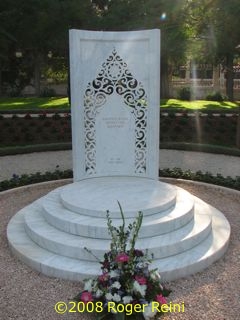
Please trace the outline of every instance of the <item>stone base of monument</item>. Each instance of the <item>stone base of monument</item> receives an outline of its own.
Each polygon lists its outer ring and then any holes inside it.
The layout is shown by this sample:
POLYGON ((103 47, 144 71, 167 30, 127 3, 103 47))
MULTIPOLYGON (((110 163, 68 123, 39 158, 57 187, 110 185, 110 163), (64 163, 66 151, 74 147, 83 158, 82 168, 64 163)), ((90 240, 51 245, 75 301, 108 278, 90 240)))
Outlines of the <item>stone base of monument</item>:
POLYGON ((100 265, 96 259, 83 248, 87 247, 97 258, 102 259, 104 252, 109 250, 110 237, 107 229, 106 210, 109 210, 114 225, 121 225, 120 213, 117 201, 121 203, 126 219, 126 224, 130 223, 141 209, 144 215, 142 226, 136 248, 147 249, 150 256, 153 252, 154 258, 152 268, 158 268, 164 280, 171 280, 186 276, 202 270, 222 256, 227 247, 230 234, 230 226, 223 214, 216 209, 182 189, 171 185, 154 180, 141 178, 117 177, 108 178, 94 178, 74 183, 58 188, 19 211, 11 220, 8 226, 7 233, 10 246, 14 253, 23 261, 31 267, 47 275, 72 280, 80 280, 100 273, 100 265))

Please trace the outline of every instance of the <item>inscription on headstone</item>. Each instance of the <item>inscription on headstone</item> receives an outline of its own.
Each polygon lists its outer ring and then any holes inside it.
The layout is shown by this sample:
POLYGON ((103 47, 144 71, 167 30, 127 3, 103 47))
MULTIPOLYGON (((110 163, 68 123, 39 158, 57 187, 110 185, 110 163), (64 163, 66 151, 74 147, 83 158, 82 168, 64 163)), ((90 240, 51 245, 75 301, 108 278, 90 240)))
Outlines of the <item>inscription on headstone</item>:
POLYGON ((134 117, 129 107, 125 105, 121 98, 119 99, 117 95, 113 94, 108 99, 106 103, 99 113, 96 118, 96 162, 101 167, 103 172, 113 174, 117 174, 126 171, 130 172, 134 170, 135 162, 135 153, 128 150, 135 150, 135 132, 134 128, 135 124, 134 117))
POLYGON ((129 118, 119 117, 105 117, 107 118, 103 118, 102 121, 105 122, 106 127, 109 128, 122 128, 126 127, 128 119, 129 118))

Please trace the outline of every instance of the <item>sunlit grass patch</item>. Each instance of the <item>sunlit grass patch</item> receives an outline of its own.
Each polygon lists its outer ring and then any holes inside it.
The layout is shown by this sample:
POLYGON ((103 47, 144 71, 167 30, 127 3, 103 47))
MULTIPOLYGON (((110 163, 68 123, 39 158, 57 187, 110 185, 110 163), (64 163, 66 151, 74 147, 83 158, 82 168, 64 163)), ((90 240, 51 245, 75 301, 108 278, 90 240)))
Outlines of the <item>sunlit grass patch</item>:
POLYGON ((32 97, 30 98, 0 98, 0 110, 4 111, 5 110, 27 110, 32 109, 30 110, 45 109, 56 109, 69 108, 68 98, 66 97, 62 98, 56 97, 42 97, 38 98, 32 97))
POLYGON ((161 107, 164 108, 177 108, 182 109, 203 110, 207 110, 222 109, 226 110, 229 109, 229 110, 237 108, 240 104, 239 102, 221 101, 222 102, 214 101, 202 100, 186 101, 175 99, 164 99, 162 100, 161 101, 161 107))

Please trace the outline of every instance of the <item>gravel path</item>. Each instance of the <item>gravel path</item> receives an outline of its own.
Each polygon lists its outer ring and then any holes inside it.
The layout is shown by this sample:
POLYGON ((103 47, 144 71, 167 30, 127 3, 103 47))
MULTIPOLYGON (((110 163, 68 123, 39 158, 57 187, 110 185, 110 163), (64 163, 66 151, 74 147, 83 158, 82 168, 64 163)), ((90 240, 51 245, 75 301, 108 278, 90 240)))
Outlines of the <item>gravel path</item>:
MULTIPOLYGON (((169 150, 161 149, 159 157, 159 165, 161 169, 178 167, 184 170, 188 169, 194 172, 200 170, 204 172, 208 171, 215 175, 219 173, 226 177, 229 176, 233 177, 240 176, 240 157, 236 157, 224 155, 176 150, 169 150)), ((57 165, 60 170, 64 170, 72 168, 72 150, 66 150, 64 151, 40 152, 20 155, 4 156, 0 157, 0 180, 10 179, 13 174, 21 175, 22 174, 29 174, 39 172, 54 171, 57 165)))
MULTIPOLYGON (((172 303, 185 303, 185 313, 174 313, 165 315, 164 320, 205 320, 239 320, 240 271, 240 192, 230 192, 226 189, 198 184, 192 184, 188 182, 175 181, 174 183, 186 189, 222 211, 228 219, 232 228, 230 244, 225 256, 203 272, 170 283, 169 285, 173 291, 170 297, 172 303)), ((81 287, 79 283, 57 279, 49 278, 32 270, 12 256, 7 244, 6 231, 8 221, 18 210, 64 182, 54 182, 33 186, 29 186, 12 191, 0 193, 0 313, 0 320, 16 319, 21 320, 50 320, 73 319, 93 319, 87 315, 72 313, 61 315, 54 311, 55 302, 62 301, 68 302, 80 291, 81 287)))

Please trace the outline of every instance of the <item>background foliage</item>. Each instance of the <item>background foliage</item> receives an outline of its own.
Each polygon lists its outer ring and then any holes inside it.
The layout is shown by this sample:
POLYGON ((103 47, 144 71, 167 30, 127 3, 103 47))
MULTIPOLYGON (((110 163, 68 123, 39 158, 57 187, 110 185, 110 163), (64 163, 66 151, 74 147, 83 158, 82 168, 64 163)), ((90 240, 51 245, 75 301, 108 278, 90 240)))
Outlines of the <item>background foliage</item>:
POLYGON ((174 66, 186 62, 186 58, 190 57, 199 61, 218 63, 222 63, 226 70, 227 88, 227 94, 232 101, 233 97, 233 63, 239 56, 240 34, 240 11, 239 0, 146 0, 86 0, 82 1, 74 0, 1 0, 0 5, 0 90, 4 93, 4 83, 10 85, 13 95, 18 95, 23 87, 28 83, 34 84, 37 94, 40 95, 40 81, 43 70, 50 63, 48 74, 54 71, 58 74, 58 82, 66 78, 66 72, 68 68, 68 30, 72 28, 95 30, 136 30, 150 28, 160 28, 162 39, 161 57, 162 97, 169 97, 169 78, 174 66), (21 59, 16 59, 15 51, 20 49, 23 54, 21 59), (54 59, 49 62, 48 55, 51 50, 54 59), (61 71, 65 71, 65 78, 61 71), (58 62, 61 57, 62 64, 58 62))

